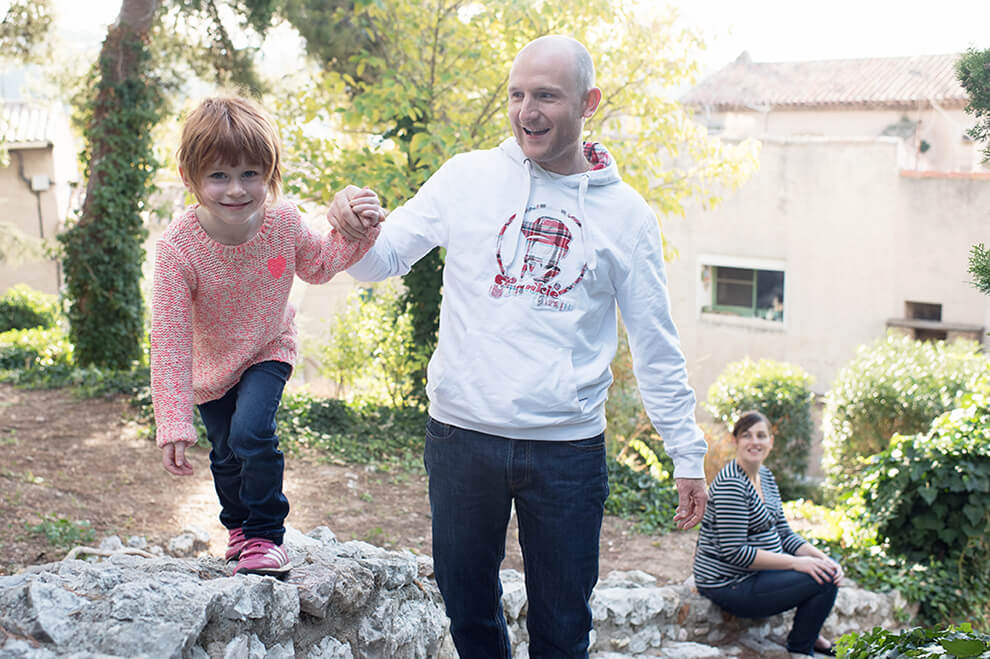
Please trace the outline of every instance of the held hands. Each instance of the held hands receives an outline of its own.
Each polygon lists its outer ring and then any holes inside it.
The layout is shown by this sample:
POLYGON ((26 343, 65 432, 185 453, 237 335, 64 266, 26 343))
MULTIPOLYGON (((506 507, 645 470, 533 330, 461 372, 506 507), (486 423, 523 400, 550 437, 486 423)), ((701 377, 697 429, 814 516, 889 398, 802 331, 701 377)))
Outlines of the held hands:
POLYGON ((346 240, 353 242, 361 241, 367 238, 370 229, 380 223, 386 217, 375 192, 368 188, 359 188, 353 185, 348 185, 342 190, 336 193, 327 213, 327 219, 331 226, 342 234, 346 240))
POLYGON ((162 448, 162 463, 165 470, 174 475, 181 476, 193 475, 193 465, 185 458, 185 452, 189 443, 181 441, 165 444, 162 448))
POLYGON ((708 498, 704 479, 676 478, 675 482, 678 493, 678 505, 673 519, 678 529, 683 530, 691 528, 698 524, 702 519, 708 498))
POLYGON ((830 582, 838 585, 843 576, 843 571, 840 565, 829 558, 822 558, 811 556, 796 556, 794 559, 794 570, 808 574, 819 584, 830 582))

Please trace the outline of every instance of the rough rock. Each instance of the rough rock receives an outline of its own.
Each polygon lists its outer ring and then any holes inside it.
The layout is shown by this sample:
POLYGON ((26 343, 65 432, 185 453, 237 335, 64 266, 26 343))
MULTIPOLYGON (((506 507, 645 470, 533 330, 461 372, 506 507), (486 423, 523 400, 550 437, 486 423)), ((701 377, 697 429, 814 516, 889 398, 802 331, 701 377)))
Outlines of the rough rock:
MULTIPOLYGON (((709 657, 738 656, 745 648, 770 659, 791 657, 783 646, 793 618, 793 611, 764 619, 744 619, 731 616, 697 593, 691 580, 679 585, 658 585, 655 578, 643 572, 611 572, 597 584, 590 603, 594 622, 590 652, 593 659, 618 659, 641 656, 658 656, 673 659, 705 659, 709 657)), ((877 625, 890 630, 903 628, 902 621, 913 617, 914 612, 899 593, 876 593, 848 585, 840 588, 835 606, 823 629, 825 636, 836 638, 850 631, 866 631, 877 625)), ((528 636, 525 625, 526 597, 522 574, 513 570, 504 570, 501 574, 503 585, 503 602, 515 659, 528 658, 528 636)))
POLYGON ((69 560, 30 568, 16 576, 0 577, 0 628, 4 633, 0 656, 36 659, 59 656, 196 658, 343 659, 398 657, 420 658, 452 656, 442 602, 434 584, 418 579, 419 565, 413 554, 386 551, 363 543, 337 543, 331 531, 320 528, 308 536, 291 530, 284 541, 294 566, 286 581, 253 575, 231 576, 231 568, 219 558, 146 557, 117 553, 100 562, 69 560))

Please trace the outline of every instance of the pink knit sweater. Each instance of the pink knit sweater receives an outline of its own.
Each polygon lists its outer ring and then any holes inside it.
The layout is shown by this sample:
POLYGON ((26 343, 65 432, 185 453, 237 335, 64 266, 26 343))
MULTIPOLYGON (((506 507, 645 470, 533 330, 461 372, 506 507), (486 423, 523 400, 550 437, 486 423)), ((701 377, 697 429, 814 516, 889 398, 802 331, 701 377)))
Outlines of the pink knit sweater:
POLYGON ((323 236, 306 226, 294 204, 283 200, 268 208, 260 231, 247 242, 237 246, 223 245, 211 239, 198 222, 193 205, 172 222, 158 242, 153 289, 151 343, 151 386, 159 446, 176 441, 196 442, 197 436, 193 426, 193 405, 220 398, 237 383, 246 369, 257 363, 274 359, 294 365, 297 352, 297 334, 294 321, 295 309, 287 302, 295 274, 308 283, 324 283, 359 260, 371 246, 377 234, 362 243, 348 243, 334 230, 323 236))

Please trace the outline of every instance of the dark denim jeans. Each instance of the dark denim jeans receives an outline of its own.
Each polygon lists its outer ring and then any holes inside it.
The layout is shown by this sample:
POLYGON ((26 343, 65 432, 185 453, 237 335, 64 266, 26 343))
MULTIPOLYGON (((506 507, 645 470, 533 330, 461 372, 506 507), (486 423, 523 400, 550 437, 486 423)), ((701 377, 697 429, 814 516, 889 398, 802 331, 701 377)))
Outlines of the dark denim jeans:
POLYGON ((807 574, 791 570, 762 570, 738 583, 718 588, 696 588, 700 593, 731 614, 745 618, 765 618, 797 607, 787 642, 787 650, 796 653, 814 655, 813 648, 821 629, 833 606, 837 593, 837 585, 830 583, 819 584, 807 574))
POLYGON ((513 500, 518 520, 528 599, 529 656, 535 659, 587 657, 592 618, 588 603, 598 576, 599 540, 608 483, 603 435, 575 441, 536 441, 507 439, 443 424, 433 419, 428 420, 424 460, 429 476, 435 574, 451 621, 451 633, 460 656, 465 659, 510 658, 510 648, 501 601, 500 564, 505 554, 506 532, 513 500))
POLYGON ((245 536, 265 538, 281 545, 285 531, 284 521, 289 511, 289 504, 282 491, 284 464, 283 454, 278 448, 275 418, 285 384, 293 369, 288 363, 266 360, 247 369, 237 384, 220 399, 201 404, 198 408, 212 446, 210 460, 214 483, 221 505, 220 521, 228 530, 242 526, 245 536))

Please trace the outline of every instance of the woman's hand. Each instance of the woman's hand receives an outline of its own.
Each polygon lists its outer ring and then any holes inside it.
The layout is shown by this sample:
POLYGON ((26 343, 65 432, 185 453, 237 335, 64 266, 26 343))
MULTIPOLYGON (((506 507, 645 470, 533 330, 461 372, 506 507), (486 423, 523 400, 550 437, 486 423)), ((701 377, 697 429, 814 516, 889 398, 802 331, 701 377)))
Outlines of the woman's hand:
POLYGON ((840 564, 830 558, 825 558, 828 562, 833 568, 833 574, 832 583, 838 586, 840 582, 844 577, 844 571, 840 564))
POLYGON ((805 573, 812 577, 817 583, 822 584, 827 582, 838 583, 838 579, 841 578, 841 568, 833 561, 827 558, 821 558, 810 556, 794 556, 794 570, 805 573))

